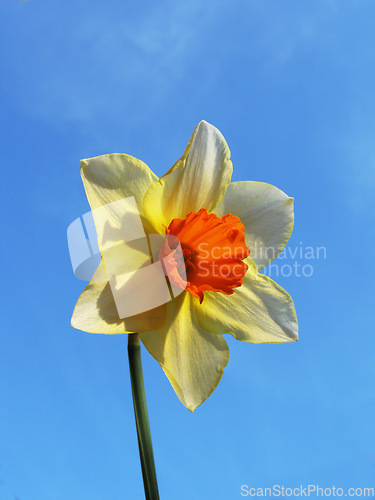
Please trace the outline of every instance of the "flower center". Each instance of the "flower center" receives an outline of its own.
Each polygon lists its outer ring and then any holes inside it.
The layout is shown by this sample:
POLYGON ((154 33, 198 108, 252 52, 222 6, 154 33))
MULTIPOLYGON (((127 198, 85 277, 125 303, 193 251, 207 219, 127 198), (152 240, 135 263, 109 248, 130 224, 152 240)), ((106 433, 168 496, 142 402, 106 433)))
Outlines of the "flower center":
POLYGON ((220 218, 213 213, 208 213, 204 207, 197 213, 192 211, 183 219, 173 219, 166 230, 166 234, 177 237, 172 239, 166 238, 159 254, 159 259, 165 262, 171 284, 185 289, 203 303, 203 291, 212 291, 233 294, 235 288, 241 286, 248 267, 242 260, 250 255, 250 250, 245 244, 244 227, 239 217, 228 214, 220 218), (181 245, 180 250, 177 243, 181 245))

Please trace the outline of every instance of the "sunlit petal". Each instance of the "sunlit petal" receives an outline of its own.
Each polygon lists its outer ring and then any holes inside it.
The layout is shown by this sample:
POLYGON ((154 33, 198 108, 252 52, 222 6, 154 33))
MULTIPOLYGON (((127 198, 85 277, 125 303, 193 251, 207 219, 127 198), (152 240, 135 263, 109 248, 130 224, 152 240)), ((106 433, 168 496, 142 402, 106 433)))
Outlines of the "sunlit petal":
POLYGON ((243 181, 230 184, 221 202, 215 209, 215 213, 220 216, 229 213, 239 216, 245 227, 246 244, 251 248, 251 257, 260 271, 279 254, 286 244, 292 232, 294 220, 293 205, 293 198, 288 197, 284 192, 272 185, 260 182, 243 181))
POLYGON ((219 382, 229 358, 229 351, 226 342, 222 336, 210 333, 198 325, 194 312, 193 301, 199 303, 198 299, 194 298, 188 293, 184 293, 168 304, 168 321, 163 329, 141 334, 140 338, 150 353, 161 365, 181 402, 192 412, 211 395, 219 382))
POLYGON ((113 296, 110 285, 105 278, 105 274, 101 263, 95 273, 92 280, 83 291, 80 296, 75 307, 70 324, 75 328, 90 333, 112 334, 131 333, 152 330, 156 328, 160 328, 165 324, 166 318, 166 306, 164 305, 149 311, 120 320, 113 296))
POLYGON ((158 231, 163 232, 163 225, 168 226, 173 218, 184 218, 190 211, 198 211, 202 208, 206 208, 208 212, 212 212, 215 207, 221 200, 230 182, 232 171, 232 164, 230 160, 230 151, 224 138, 218 129, 203 120, 198 124, 193 133, 183 155, 173 167, 157 182, 152 185, 147 192, 144 201, 144 212, 158 231))
POLYGON ((244 261, 249 265, 249 269, 244 279, 243 285, 237 289, 233 295, 228 296, 220 293, 206 292, 203 303, 195 307, 195 312, 199 325, 206 330, 217 334, 230 333, 238 340, 256 343, 262 343, 271 342, 275 343, 286 342, 292 342, 298 340, 298 325, 293 301, 286 291, 267 276, 257 272, 255 264, 249 258, 244 261))

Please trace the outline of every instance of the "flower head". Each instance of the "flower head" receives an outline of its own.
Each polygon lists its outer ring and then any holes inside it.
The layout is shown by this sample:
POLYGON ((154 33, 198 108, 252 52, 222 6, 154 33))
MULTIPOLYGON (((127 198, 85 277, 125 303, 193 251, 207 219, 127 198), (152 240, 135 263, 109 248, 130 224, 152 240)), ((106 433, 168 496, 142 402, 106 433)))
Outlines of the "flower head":
MULTIPOLYGON (((182 403, 192 412, 210 395, 218 384, 229 358, 228 346, 222 334, 229 333, 239 340, 256 343, 273 342, 289 342, 297 340, 297 320, 292 299, 280 286, 259 272, 281 252, 289 238, 293 227, 293 200, 271 184, 248 181, 230 183, 232 171, 229 149, 222 134, 213 126, 203 121, 196 126, 183 155, 169 171, 159 179, 143 162, 125 154, 105 155, 81 161, 82 178, 93 214, 103 261, 79 298, 72 317, 72 326, 91 333, 138 333, 146 348, 161 365, 182 403), (149 248, 127 242, 122 237, 123 219, 130 196, 134 198, 145 232, 149 235, 157 233, 165 236, 158 248, 156 259, 163 263, 170 287, 175 291, 174 298, 148 310, 120 317, 113 294, 113 276, 118 277, 128 271, 129 252, 123 249, 132 247, 132 263, 142 269, 149 258, 149 248)), ((117 279, 116 286, 120 287, 121 280, 117 279)))

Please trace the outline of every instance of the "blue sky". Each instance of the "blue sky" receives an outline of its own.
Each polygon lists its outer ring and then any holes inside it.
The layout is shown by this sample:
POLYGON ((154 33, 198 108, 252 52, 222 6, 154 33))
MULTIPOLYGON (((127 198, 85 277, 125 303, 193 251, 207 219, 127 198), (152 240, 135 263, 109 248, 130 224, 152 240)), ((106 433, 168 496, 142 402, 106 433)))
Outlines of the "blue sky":
POLYGON ((143 160, 160 176, 181 154, 195 125, 203 118, 221 129, 231 149, 235 180, 255 180, 273 183, 295 199, 295 228, 288 246, 325 246, 327 257, 298 263, 314 265, 312 277, 271 276, 289 291, 295 301, 300 327, 300 342, 282 345, 250 345, 227 338, 232 356, 216 392, 192 415, 181 405, 158 364, 144 350, 143 364, 161 499, 237 499, 242 484, 258 487, 318 484, 323 487, 375 487, 375 383, 373 308, 374 189, 375 185, 375 60, 374 3, 369 0, 286 0, 157 2, 4 0, 0 1, 1 188, 2 266, 1 305, 2 325, 0 359, 1 389, 0 433, 0 498, 6 500, 97 500, 142 498, 142 485, 130 389, 125 336, 90 335, 70 328, 70 316, 84 284, 73 277, 65 233, 69 223, 89 209, 79 174, 79 159, 112 152, 125 152, 143 160))

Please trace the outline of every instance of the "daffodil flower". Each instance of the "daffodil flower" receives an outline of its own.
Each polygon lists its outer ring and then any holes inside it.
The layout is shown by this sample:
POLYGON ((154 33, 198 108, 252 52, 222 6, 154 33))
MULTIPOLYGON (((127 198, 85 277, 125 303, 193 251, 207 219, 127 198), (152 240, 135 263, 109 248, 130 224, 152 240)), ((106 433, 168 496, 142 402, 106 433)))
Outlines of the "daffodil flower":
MULTIPOLYGON (((86 332, 112 334, 136 332, 151 355, 159 362, 182 403, 192 412, 209 397, 218 384, 229 359, 229 350, 223 334, 228 333, 240 341, 256 343, 272 342, 276 343, 296 341, 298 328, 294 304, 288 293, 267 276, 259 272, 280 253, 290 237, 293 226, 293 199, 274 186, 265 183, 249 181, 231 183, 232 167, 229 150, 223 135, 213 126, 202 120, 196 127, 182 156, 160 180, 144 162, 124 154, 109 154, 81 161, 81 172, 87 196, 93 212, 101 207, 134 196, 146 232, 174 235, 181 244, 182 257, 165 243, 160 249, 159 257, 169 261, 171 284, 184 290, 176 298, 154 309, 120 319, 105 271, 101 265, 79 298, 72 317, 72 326, 86 332)), ((114 211, 109 222, 104 215, 94 216, 101 251, 104 256, 105 245, 100 237, 108 223, 113 227, 121 226, 121 213, 114 211)), ((120 236, 118 241, 110 240, 121 255, 122 242, 120 236)))

